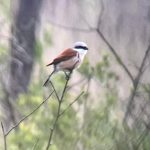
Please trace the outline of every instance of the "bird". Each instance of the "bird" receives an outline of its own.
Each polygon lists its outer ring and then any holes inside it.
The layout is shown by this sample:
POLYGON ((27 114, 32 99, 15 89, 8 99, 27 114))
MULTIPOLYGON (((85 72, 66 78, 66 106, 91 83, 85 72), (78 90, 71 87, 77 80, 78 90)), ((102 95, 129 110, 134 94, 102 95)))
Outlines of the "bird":
POLYGON ((65 73, 66 77, 66 80, 68 76, 67 72, 72 73, 72 72, 74 69, 79 67, 83 61, 84 58, 88 50, 87 44, 85 42, 79 41, 77 42, 75 42, 73 47, 72 48, 68 48, 63 51, 55 58, 48 64, 45 66, 49 66, 53 65, 53 69, 54 68, 50 75, 49 75, 47 79, 43 85, 43 86, 47 86, 47 85, 49 81, 51 76, 55 73, 59 71, 63 71, 65 73))

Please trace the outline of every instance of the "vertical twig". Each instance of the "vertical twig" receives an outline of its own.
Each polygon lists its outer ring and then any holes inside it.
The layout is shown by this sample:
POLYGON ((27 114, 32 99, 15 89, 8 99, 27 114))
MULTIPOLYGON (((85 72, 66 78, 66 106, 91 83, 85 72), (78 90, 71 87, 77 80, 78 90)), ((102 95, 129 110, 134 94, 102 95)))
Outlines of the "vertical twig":
POLYGON ((7 144, 6 139, 5 130, 2 122, 1 121, 1 126, 3 134, 4 146, 4 150, 7 150, 7 144))
MULTIPOLYGON (((60 112, 61 108, 61 104, 62 104, 66 89, 67 89, 67 87, 70 77, 72 73, 72 70, 69 74, 67 80, 66 78, 66 82, 64 86, 62 94, 60 99, 58 99, 58 103, 57 115, 53 124, 53 126, 50 130, 50 133, 47 146, 46 149, 47 150, 50 148, 52 139, 56 126, 56 125, 61 114, 60 112)), ((57 95, 56 97, 58 98, 58 94, 54 93, 57 95)), ((54 89, 54 88, 52 85, 53 89, 54 89)))
POLYGON ((53 84, 51 80, 49 80, 50 83, 53 89, 55 94, 58 101, 60 101, 59 97, 54 85, 53 84))

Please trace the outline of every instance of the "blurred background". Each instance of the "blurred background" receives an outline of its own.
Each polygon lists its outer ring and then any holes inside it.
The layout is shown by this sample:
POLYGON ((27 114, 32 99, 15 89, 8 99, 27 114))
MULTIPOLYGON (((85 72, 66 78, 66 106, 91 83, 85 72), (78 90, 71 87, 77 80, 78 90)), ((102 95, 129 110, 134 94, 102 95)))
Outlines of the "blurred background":
MULTIPOLYGON (((68 149, 73 150, 150 150, 150 136, 149 132, 150 128, 150 45, 150 1, 148 0, 84 0, 30 0, 0 0, 0 120, 4 127, 6 133, 25 116, 31 112, 50 94, 52 90, 51 86, 44 88, 43 83, 51 72, 53 67, 45 67, 53 58, 65 48, 72 47, 75 41, 83 41, 87 43, 89 50, 84 62, 80 68, 74 71, 69 83, 61 109, 64 110, 83 90, 84 93, 59 119, 53 136, 51 150, 64 150, 68 149)), ((9 133, 6 138, 8 150, 32 150, 30 149, 42 150, 46 149, 48 141, 50 129, 56 117, 58 102, 54 93, 47 102, 43 104, 40 108, 9 133)), ((51 79, 60 97, 66 80, 63 72, 56 74, 51 79)), ((0 149, 4 149, 4 136, 1 128, 0 133, 0 149)))

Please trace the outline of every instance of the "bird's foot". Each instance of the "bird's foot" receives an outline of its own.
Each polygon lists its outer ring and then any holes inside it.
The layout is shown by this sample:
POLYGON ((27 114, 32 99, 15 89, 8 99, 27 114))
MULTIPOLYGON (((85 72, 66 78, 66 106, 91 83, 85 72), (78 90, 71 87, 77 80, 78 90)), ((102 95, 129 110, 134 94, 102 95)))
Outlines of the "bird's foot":
POLYGON ((65 79, 68 80, 69 80, 70 76, 71 75, 65 74, 65 79))
POLYGON ((68 80, 69 80, 71 76, 71 72, 67 73, 65 71, 65 79, 68 80))

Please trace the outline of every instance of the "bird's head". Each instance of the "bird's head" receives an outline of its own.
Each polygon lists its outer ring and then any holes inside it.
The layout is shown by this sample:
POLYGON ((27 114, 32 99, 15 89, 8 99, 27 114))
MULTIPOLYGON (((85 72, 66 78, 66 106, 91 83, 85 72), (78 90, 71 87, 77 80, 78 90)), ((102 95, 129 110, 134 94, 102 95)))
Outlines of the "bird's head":
POLYGON ((79 53, 81 59, 82 61, 87 52, 88 48, 86 43, 82 42, 77 42, 74 44, 74 48, 73 49, 79 53))

